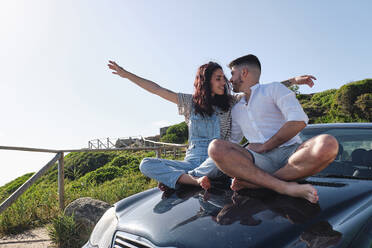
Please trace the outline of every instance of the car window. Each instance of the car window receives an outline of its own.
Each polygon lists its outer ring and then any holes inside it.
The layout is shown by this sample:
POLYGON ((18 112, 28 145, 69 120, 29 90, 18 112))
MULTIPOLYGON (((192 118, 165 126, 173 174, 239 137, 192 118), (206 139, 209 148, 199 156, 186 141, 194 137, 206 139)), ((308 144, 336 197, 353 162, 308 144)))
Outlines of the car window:
POLYGON ((318 175, 328 175, 333 174, 341 176, 351 176, 357 178, 372 178, 372 129, 364 128, 314 128, 308 127, 302 131, 300 135, 303 141, 307 140, 319 134, 329 134, 335 137, 339 143, 339 152, 334 162, 321 172, 318 175))

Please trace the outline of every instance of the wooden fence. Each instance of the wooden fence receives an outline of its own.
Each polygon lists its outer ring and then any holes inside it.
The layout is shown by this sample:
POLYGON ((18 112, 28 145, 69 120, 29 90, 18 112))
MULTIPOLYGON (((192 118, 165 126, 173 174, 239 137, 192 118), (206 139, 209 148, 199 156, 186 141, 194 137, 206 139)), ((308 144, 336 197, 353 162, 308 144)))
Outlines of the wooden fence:
POLYGON ((32 184, 44 174, 58 161, 58 184, 59 206, 62 211, 64 208, 64 154, 71 152, 94 152, 117 151, 139 151, 144 150, 148 151, 153 150, 156 152, 156 156, 160 158, 162 154, 167 155, 172 154, 170 155, 176 156, 179 151, 187 147, 187 145, 174 144, 168 143, 156 142, 149 140, 145 140, 148 142, 153 143, 154 146, 142 147, 129 147, 121 148, 99 149, 73 149, 57 150, 37 148, 19 147, 0 146, 0 150, 26 151, 27 152, 37 152, 54 153, 55 155, 52 160, 51 160, 29 179, 14 192, 4 201, 0 205, 0 214, 5 210, 21 196, 32 184))

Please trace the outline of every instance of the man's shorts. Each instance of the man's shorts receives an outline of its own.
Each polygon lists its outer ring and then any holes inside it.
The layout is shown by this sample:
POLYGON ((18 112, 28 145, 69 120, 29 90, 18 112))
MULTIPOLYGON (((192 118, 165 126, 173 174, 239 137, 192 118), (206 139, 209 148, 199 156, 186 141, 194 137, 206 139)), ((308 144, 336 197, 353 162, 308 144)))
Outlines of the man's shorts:
POLYGON ((276 148, 266 153, 262 153, 262 154, 255 152, 247 148, 246 148, 251 154, 252 155, 254 164, 261 169, 271 174, 272 174, 281 168, 285 166, 288 162, 289 157, 295 152, 300 145, 299 143, 294 143, 296 144, 276 148))

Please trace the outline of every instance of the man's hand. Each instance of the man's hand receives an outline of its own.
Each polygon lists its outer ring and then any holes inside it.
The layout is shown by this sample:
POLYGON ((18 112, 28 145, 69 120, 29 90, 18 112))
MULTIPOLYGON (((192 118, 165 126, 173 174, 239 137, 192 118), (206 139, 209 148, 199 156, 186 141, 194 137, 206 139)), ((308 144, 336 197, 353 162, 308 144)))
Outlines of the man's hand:
POLYGON ((255 152, 259 153, 263 153, 267 152, 267 150, 264 145, 265 144, 257 143, 250 143, 248 146, 249 149, 255 152))
POLYGON ((314 76, 310 75, 305 75, 301 76, 295 77, 291 79, 290 78, 291 85, 297 84, 298 85, 303 85, 305 84, 309 86, 309 87, 313 87, 314 83, 313 80, 317 80, 316 79, 314 76))

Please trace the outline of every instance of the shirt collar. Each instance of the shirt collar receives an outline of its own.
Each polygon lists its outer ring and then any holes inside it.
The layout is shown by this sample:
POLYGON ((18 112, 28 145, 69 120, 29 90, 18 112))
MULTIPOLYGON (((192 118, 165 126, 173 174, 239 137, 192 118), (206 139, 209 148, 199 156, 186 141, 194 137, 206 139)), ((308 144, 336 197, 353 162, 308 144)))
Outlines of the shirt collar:
MULTIPOLYGON (((251 91, 251 96, 252 98, 252 93, 257 89, 259 88, 260 84, 258 83, 250 87, 251 91)), ((242 96, 241 99, 239 101, 240 104, 246 104, 246 99, 243 92, 242 94, 241 92, 242 96)))
POLYGON ((252 91, 258 88, 260 85, 259 83, 258 83, 254 85, 250 88, 252 91))

